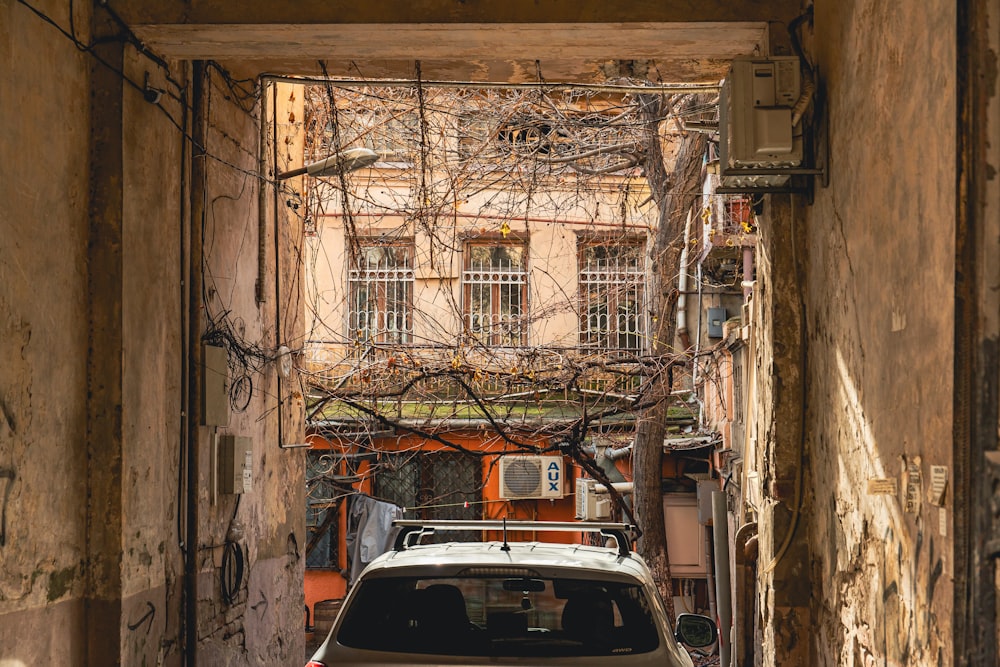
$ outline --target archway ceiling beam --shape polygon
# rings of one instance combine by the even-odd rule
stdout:
[[[547,80],[597,82],[619,74],[609,64],[625,60],[646,63],[656,71],[635,73],[667,81],[718,81],[733,56],[765,52],[768,35],[767,23],[638,24],[432,24],[412,25],[390,24],[293,25],[277,27],[269,25],[134,25],[136,34],[163,56],[187,60],[200,59],[231,63],[243,71],[316,75],[320,59],[328,63],[331,73],[372,78],[413,75],[413,61],[420,60],[425,76],[443,79],[453,78],[488,81],[528,81],[537,79],[536,59]]]
[[[617,61],[656,63],[648,77],[671,82],[718,81],[733,56],[773,51],[775,43],[785,43],[784,25],[795,16],[799,0],[631,0],[621,3],[604,0],[413,0],[370,0],[356,4],[331,0],[300,0],[294,4],[255,0],[235,3],[225,0],[119,0],[113,7],[150,48],[169,58],[217,60],[236,72],[250,77],[263,72],[308,75],[319,74],[318,60],[326,61],[332,75],[372,78],[405,78],[413,75],[414,61],[419,60],[426,78],[510,82],[537,80],[536,60],[546,80],[596,83],[618,75]]]

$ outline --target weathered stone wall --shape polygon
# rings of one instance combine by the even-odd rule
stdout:
[[[757,260],[757,279],[753,294],[753,331],[750,354],[754,368],[751,392],[754,417],[750,423],[749,445],[745,457],[756,476],[746,478],[746,495],[754,505],[759,534],[758,580],[761,594],[757,636],[761,642],[756,654],[763,665],[809,664],[811,626],[807,495],[803,467],[806,460],[803,435],[803,366],[801,280],[804,240],[801,230],[795,227],[795,209],[788,195],[773,195],[766,203],[760,231]]]
[[[303,657],[302,541],[304,529],[301,450],[278,448],[302,440],[301,397],[293,374],[278,391],[273,360],[278,322],[290,348],[301,340],[301,304],[293,248],[301,229],[267,206],[262,281],[268,298],[257,303],[259,192],[259,109],[252,82],[236,90],[218,69],[209,69],[206,103],[197,113],[208,119],[203,145],[210,156],[193,158],[194,117],[190,63],[156,61],[113,39],[96,48],[104,66],[22,3],[0,1],[0,110],[7,124],[0,143],[0,379],[0,664],[182,664],[185,628],[192,634],[199,665],[300,665]],[[187,428],[187,417],[193,415],[186,393],[188,317],[194,318],[197,339],[215,322],[227,320],[246,350],[256,351],[250,399],[224,426]],[[241,498],[215,494],[214,436],[228,432],[254,440],[254,489]],[[38,0],[30,4],[86,45],[95,34],[118,34],[118,26],[96,5]],[[229,536],[247,555],[242,585],[231,605],[220,597],[221,546]],[[184,625],[185,553],[197,555],[196,617]],[[190,308],[187,291],[197,275],[205,284]],[[145,82],[165,92],[155,104],[143,98]],[[275,250],[282,254],[280,299],[275,286]],[[187,531],[190,503],[196,508],[194,530]],[[195,465],[195,484],[186,484],[187,465]],[[204,180],[190,180],[199,163]],[[191,248],[191,240],[204,234],[204,244]],[[206,213],[192,220],[192,207]]]
[[[808,522],[815,622],[812,664],[950,665],[952,547],[949,497],[943,509],[929,503],[928,486],[932,466],[951,466],[955,173],[955,4],[941,0],[899,4],[869,0],[846,3],[824,0],[816,3],[814,39],[806,39],[825,86],[831,150],[830,186],[817,192],[815,204],[802,211],[795,223],[808,240],[807,298],[808,342]],[[906,507],[906,470],[910,465],[921,473],[915,506]],[[896,480],[897,492],[882,496],[868,485],[878,479]]]
[[[85,585],[87,473],[85,435],[87,427],[87,235],[89,123],[88,59],[67,40],[53,38],[53,31],[15,2],[1,2],[0,15],[0,113],[7,124],[0,136],[0,319],[0,623],[0,663],[37,664],[46,656],[54,663],[74,664],[85,649],[83,594]],[[40,5],[63,24],[68,23],[67,3],[47,2]],[[89,10],[81,9],[76,18],[85,26],[89,21]]]
[[[121,288],[121,348],[122,382],[120,489],[121,507],[120,534],[115,538],[121,549],[121,660],[125,665],[180,658],[179,636],[183,566],[179,515],[187,506],[178,492],[181,470],[183,420],[178,410],[182,402],[183,318],[181,248],[182,217],[187,213],[179,192],[182,172],[183,137],[164,115],[164,110],[179,120],[185,115],[180,102],[165,94],[160,102],[163,112],[129,87],[122,96],[122,171]],[[141,82],[149,72],[150,85],[167,90],[170,85],[145,57],[128,50],[123,64],[128,78]]]

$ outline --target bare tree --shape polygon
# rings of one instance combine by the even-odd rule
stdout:
[[[653,258],[651,305],[653,317],[652,356],[663,358],[677,358],[679,351],[674,348],[676,333],[676,311],[679,292],[677,286],[684,243],[685,218],[695,201],[702,176],[702,163],[706,145],[705,135],[700,133],[683,134],[676,156],[672,175],[668,175],[662,153],[660,125],[666,100],[661,96],[639,95],[641,113],[646,123],[644,130],[645,170],[658,211],[658,222],[651,253]],[[674,618],[672,582],[665,527],[661,483],[662,456],[672,384],[672,366],[667,366],[664,371],[653,377],[650,398],[652,405],[641,418],[637,431],[633,455],[633,470],[635,510],[643,532],[637,548],[649,565],[658,584],[670,617]]]

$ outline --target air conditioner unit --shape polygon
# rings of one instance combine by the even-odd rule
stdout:
[[[508,500],[551,498],[563,498],[563,457],[558,455],[529,456],[503,456],[499,462],[499,470],[500,498]]]
[[[611,514],[611,497],[607,491],[600,492],[596,491],[598,483],[595,479],[577,478],[575,482],[575,518],[579,520],[593,521],[610,519]]]
[[[803,160],[803,146],[801,126],[797,130],[792,124],[792,110],[801,96],[801,64],[796,56],[765,58],[735,58],[720,93],[720,146],[723,187],[778,187],[787,183],[789,176],[781,174],[740,174],[741,170],[789,168],[799,167]]]

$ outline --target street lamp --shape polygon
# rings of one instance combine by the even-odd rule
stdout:
[[[277,181],[305,174],[316,177],[335,175],[341,172],[346,173],[361,169],[375,163],[379,157],[378,153],[366,148],[351,148],[320,161],[312,163],[303,167],[280,173],[276,177]]]

